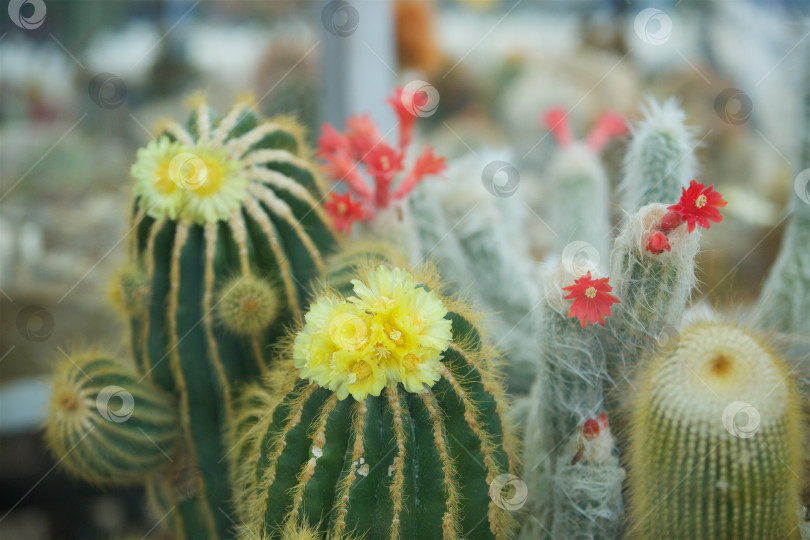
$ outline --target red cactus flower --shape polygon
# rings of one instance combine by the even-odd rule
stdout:
[[[399,199],[408,195],[425,176],[430,175],[437,175],[444,171],[447,167],[443,156],[435,156],[433,148],[427,146],[417,158],[412,170],[397,187],[393,194],[393,199]]]
[[[346,125],[347,129],[345,135],[349,144],[352,157],[358,161],[363,160],[366,156],[375,146],[378,142],[382,140],[382,136],[379,132],[371,119],[369,115],[353,115],[346,120]]]
[[[353,222],[363,219],[365,213],[362,204],[358,201],[351,201],[351,193],[348,192],[343,195],[339,195],[333,192],[331,192],[329,201],[324,204],[324,208],[332,218],[335,226],[338,230],[350,233]]]
[[[336,153],[348,153],[350,148],[348,139],[341,133],[336,130],[328,123],[324,123],[321,128],[321,134],[318,138],[318,146],[317,155],[320,157],[326,157]]]
[[[648,238],[646,247],[645,249],[653,254],[660,254],[666,251],[671,251],[671,246],[667,236],[663,233],[659,231],[654,231]]]
[[[616,137],[620,137],[628,133],[628,128],[625,119],[617,113],[609,111],[603,114],[587,138],[586,143],[589,148],[596,153],[600,152],[611,139]]]
[[[413,130],[417,117],[412,111],[407,109],[403,100],[403,88],[397,88],[392,96],[386,100],[392,107],[399,121],[399,147],[407,147],[411,141]]]
[[[590,418],[584,421],[583,428],[583,435],[587,440],[591,440],[598,437],[600,429],[599,424],[596,419]]]
[[[717,208],[724,207],[727,203],[718,192],[713,192],[713,185],[706,188],[704,184],[700,183],[693,179],[687,189],[682,187],[682,195],[680,201],[676,204],[668,207],[668,210],[678,213],[682,221],[687,223],[687,227],[690,234],[695,228],[696,224],[708,229],[711,222],[719,223],[724,219]]]
[[[590,270],[582,277],[575,280],[575,284],[563,288],[563,290],[570,293],[563,299],[574,299],[568,314],[569,318],[574,317],[578,318],[583,330],[588,322],[592,324],[599,322],[603,327],[605,317],[611,315],[611,305],[620,302],[618,298],[609,294],[612,290],[607,278],[592,279]]]
[[[565,147],[572,143],[574,139],[568,120],[568,113],[563,107],[553,107],[544,113],[542,120],[549,131],[554,136],[561,147]]]

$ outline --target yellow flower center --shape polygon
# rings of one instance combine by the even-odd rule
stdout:
[[[372,369],[366,362],[356,362],[351,368],[349,376],[349,380],[352,384],[357,382],[359,380],[361,381],[366,379],[373,374]]]
[[[420,361],[419,357],[411,353],[405,355],[402,359],[404,366],[409,369],[414,369],[419,365]]]
[[[396,342],[400,340],[402,336],[401,332],[397,330],[393,330],[389,332],[389,336],[391,340]]]
[[[189,191],[200,197],[207,197],[218,193],[227,180],[231,172],[238,169],[228,157],[224,150],[220,148],[194,148],[193,151],[180,152],[171,159],[168,168],[168,177],[178,186]]]
[[[169,173],[169,166],[172,159],[163,159],[159,167],[155,172],[156,176],[153,186],[161,195],[168,195],[177,189],[177,185],[171,180]]]
[[[390,162],[388,156],[384,155],[380,157],[380,162],[383,170],[389,170],[390,166]]]
[[[597,292],[595,288],[595,287],[592,286],[587,289],[586,288],[585,294],[588,298],[592,298],[591,299],[595,297]]]
[[[705,206],[707,203],[707,198],[705,194],[702,194],[697,197],[695,201],[695,205],[697,208],[701,208]]]
[[[329,328],[329,335],[333,342],[340,348],[344,350],[356,350],[360,348],[365,344],[368,334],[368,329],[364,321],[355,315],[350,313],[341,313],[334,317],[330,323]]]

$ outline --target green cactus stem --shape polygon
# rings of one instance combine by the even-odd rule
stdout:
[[[451,301],[441,298],[447,316],[433,321],[424,311],[425,331],[433,335],[447,325],[446,347],[436,365],[436,382],[416,385],[408,378],[357,394],[372,377],[383,376],[376,363],[402,356],[402,370],[425,364],[412,355],[425,344],[405,321],[438,298],[437,285],[428,277],[413,289],[407,273],[378,266],[365,277],[372,292],[391,287],[388,293],[370,300],[356,280],[354,292],[368,302],[373,315],[352,312],[352,302],[330,304],[337,314],[321,323],[329,293],[322,294],[307,316],[307,325],[296,337],[297,345],[284,349],[281,369],[267,379],[271,387],[250,386],[232,435],[235,447],[231,455],[241,519],[250,530],[258,530],[275,539],[289,522],[302,522],[333,539],[349,534],[371,538],[508,538],[513,522],[500,493],[490,496],[491,486],[515,467],[512,435],[505,420],[506,401],[496,373],[497,354],[482,342],[475,324]],[[319,378],[307,371],[326,386],[301,378],[292,363],[316,371],[322,350],[335,350],[334,363],[355,362],[347,374],[334,371]],[[400,312],[399,323],[385,317],[386,310],[408,305],[417,312]],[[400,325],[384,329],[391,342],[375,334],[378,323]],[[328,342],[322,342],[314,333],[326,323]],[[351,394],[343,399],[340,389],[345,382]],[[353,322],[336,330],[336,320]],[[394,342],[412,343],[399,350]],[[302,335],[312,340],[301,348]],[[410,296],[424,299],[409,305]]]
[[[717,323],[699,323],[682,330],[679,346],[673,353],[655,356],[645,368],[639,380],[638,393],[632,405],[629,452],[629,484],[631,517],[627,532],[629,538],[669,538],[757,540],[798,538],[797,516],[805,430],[798,393],[785,362],[745,330]]]

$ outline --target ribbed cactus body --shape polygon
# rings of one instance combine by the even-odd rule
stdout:
[[[670,355],[660,355],[652,360],[640,379],[639,392],[633,404],[628,478],[631,500],[631,519],[627,531],[629,538],[673,538],[754,540],[798,538],[797,514],[804,429],[797,392],[785,364],[745,331],[729,326],[701,323],[683,330],[679,348]]]
[[[224,219],[209,220],[190,215],[177,219],[153,214],[144,197],[135,198],[133,257],[146,273],[151,291],[147,313],[130,317],[134,355],[147,379],[177,395],[180,414],[181,449],[186,460],[194,465],[175,473],[180,477],[166,481],[197,484],[187,501],[184,493],[169,503],[178,504],[185,526],[196,527],[207,538],[223,537],[233,527],[228,515],[231,504],[225,446],[222,437],[231,414],[233,385],[265,373],[270,362],[270,347],[291,321],[299,320],[307,298],[306,284],[323,271],[323,258],[336,243],[320,205],[315,170],[306,159],[308,152],[289,121],[261,122],[247,106],[238,105],[221,120],[203,103],[197,107],[186,130],[175,123],[167,125],[164,134],[184,145],[192,157],[213,146],[224,148],[231,160],[244,167],[237,173],[249,181],[242,198]],[[206,185],[186,187],[192,198]],[[205,163],[211,176],[215,164]],[[195,537],[186,529],[185,537]]]
[[[450,310],[447,316],[452,323],[452,339],[441,360],[440,379],[418,392],[407,392],[402,384],[384,387],[379,395],[372,394],[359,401],[351,396],[341,400],[336,393],[300,377],[290,363],[272,375],[273,388],[250,387],[232,435],[235,447],[231,457],[241,518],[247,527],[276,538],[287,522],[307,522],[331,539],[351,534],[368,538],[508,538],[513,521],[498,492],[490,495],[492,485],[514,470],[511,433],[505,421],[504,392],[492,371],[497,361],[496,354],[483,343],[476,327],[462,314]]]
[[[695,141],[692,132],[684,125],[685,115],[672,99],[662,104],[652,101],[648,103],[643,122],[631,128],[632,138],[625,159],[625,173],[620,189],[623,195],[622,206],[629,213],[651,202],[672,203],[678,200],[682,189],[695,175],[696,164],[694,154]]]
[[[169,467],[170,461],[168,454],[174,449],[177,437],[177,418],[171,396],[140,376],[134,369],[104,355],[87,353],[63,360],[55,378],[45,435],[46,441],[52,452],[62,458],[61,463],[69,472],[97,484],[123,484],[141,481],[144,476]]]

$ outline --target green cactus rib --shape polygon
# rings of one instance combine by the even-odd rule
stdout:
[[[131,483],[140,481],[145,475],[168,467],[170,460],[167,456],[175,446],[177,437],[175,409],[171,396],[138,375],[134,369],[99,353],[89,353],[66,359],[56,375],[45,434],[47,445],[68,471],[91,482],[102,485]]]
[[[797,515],[804,429],[797,391],[789,377],[784,362],[774,356],[742,329],[704,323],[685,329],[679,348],[672,354],[655,358],[642,376],[638,395],[633,405],[629,458],[629,485],[631,516],[627,538],[672,538],[756,540],[798,538]]]
[[[235,487],[243,522],[252,530],[262,530],[271,537],[291,521],[307,522],[333,539],[353,534],[367,538],[508,538],[512,517],[489,497],[490,482],[514,469],[508,426],[504,426],[503,389],[487,371],[494,360],[482,346],[477,330],[465,317],[451,311],[454,341],[444,355],[440,380],[431,388],[414,395],[401,388],[386,387],[380,396],[368,396],[364,401],[340,400],[332,392],[297,377],[294,371],[272,389],[256,387],[249,389],[233,435],[236,448],[232,454]]]
[[[253,166],[244,173],[251,181],[241,207],[230,213],[230,219],[203,223],[150,217],[139,199],[135,199],[133,257],[147,277],[151,292],[146,313],[130,317],[133,353],[146,378],[178,397],[182,457],[191,466],[173,471],[173,476],[154,481],[168,483],[163,491],[170,506],[177,505],[182,525],[175,530],[180,538],[223,538],[233,527],[228,515],[233,514],[223,436],[232,411],[232,390],[235,385],[267,371],[270,362],[269,347],[283,333],[285,325],[301,319],[301,306],[307,302],[306,284],[324,271],[323,258],[334,246],[336,240],[320,205],[315,170],[306,160],[307,151],[287,120],[261,123],[247,106],[238,106],[219,121],[204,103],[195,110],[187,131],[176,123],[166,125],[165,134],[187,144],[206,132],[206,141],[217,141]],[[216,320],[216,308],[240,277],[259,278],[280,296],[280,315],[262,332],[242,336]],[[191,488],[179,491],[173,486],[191,483]]]

